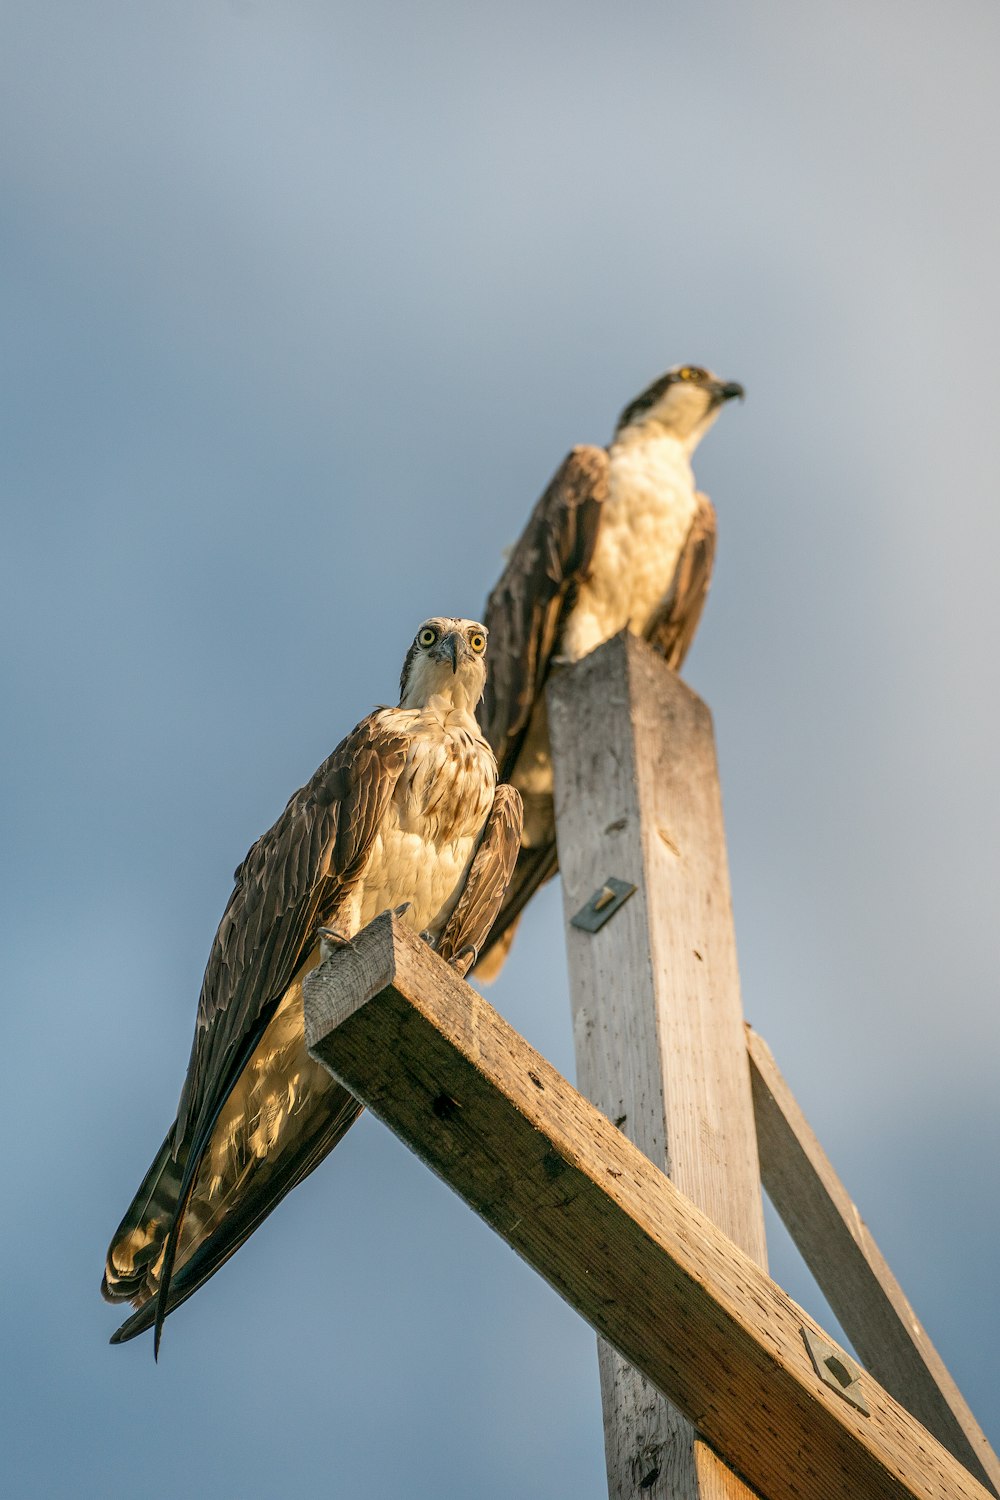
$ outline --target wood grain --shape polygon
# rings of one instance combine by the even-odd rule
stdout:
[[[1000,1494],[1000,1463],[803,1115],[763,1038],[746,1028],[763,1180],[770,1198],[865,1367],[982,1482]]]
[[[829,1337],[618,1130],[421,941],[384,915],[313,973],[305,992],[306,1034],[312,1055],[396,1132],[696,1427],[705,1443],[769,1500],[982,1500],[987,1491],[873,1379],[865,1375],[866,1417],[818,1380],[805,1346],[802,1328]]]
[[[718,776],[711,720],[706,706],[648,646],[626,631],[554,678],[548,694],[559,858],[562,874],[578,1086],[671,1180],[760,1265],[766,1265],[765,1233]],[[701,1500],[717,1489],[715,1469],[691,1429],[616,1353],[601,1348],[600,1361],[610,1500]],[[635,883],[637,892],[595,935],[572,926],[569,919],[610,875]],[[746,1494],[734,1479],[732,1494]]]

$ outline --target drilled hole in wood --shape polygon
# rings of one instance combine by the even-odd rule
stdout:
[[[844,1364],[835,1356],[829,1356],[825,1362],[826,1368],[844,1389],[852,1384],[854,1377]]]

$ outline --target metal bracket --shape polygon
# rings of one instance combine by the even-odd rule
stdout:
[[[863,1394],[861,1384],[861,1371],[854,1361],[835,1345],[803,1327],[802,1333],[809,1353],[819,1378],[864,1415],[870,1416],[870,1411]]]
[[[571,925],[587,932],[596,933],[620,908],[637,889],[635,885],[613,877],[608,877],[604,884],[596,891],[590,899],[571,919]]]

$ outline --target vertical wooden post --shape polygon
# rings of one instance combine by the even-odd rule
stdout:
[[[766,1249],[750,1079],[742,1015],[716,757],[709,711],[646,644],[626,632],[553,678],[548,693],[560,869],[564,895],[578,1087],[749,1255],[766,1267]],[[680,1414],[608,1346],[599,1347],[610,1500],[744,1500],[752,1493],[697,1436]],[[635,884],[637,890],[596,933],[571,925],[571,919],[611,877]]]

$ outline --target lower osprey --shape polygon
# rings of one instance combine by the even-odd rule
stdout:
[[[482,978],[492,978],[504,962],[523,906],[557,867],[545,683],[554,660],[577,660],[626,627],[650,641],[678,670],[694,636],[708,590],[715,550],[715,513],[707,496],[696,492],[690,456],[726,401],[743,393],[742,387],[694,366],[677,366],[656,380],[623,410],[610,447],[577,446],[570,452],[534,510],[486,607],[493,665],[480,718],[496,755],[501,779],[518,787],[525,803],[522,845],[511,885],[477,970]]]
[[[320,945],[342,944],[382,911],[409,903],[404,919],[464,975],[471,966],[498,910],[516,859],[521,826],[521,801],[514,788],[497,784],[496,760],[474,717],[486,681],[486,629],[474,621],[432,617],[421,626],[403,663],[399,707],[378,709],[362,721],[291,800],[274,826],[255,843],[235,874],[236,884],[212,947],[199,1001],[195,1037],[176,1119],[110,1245],[102,1291],[110,1301],[131,1299],[138,1309],[111,1339],[126,1341],[155,1323],[157,1347],[163,1319],[228,1259],[286,1193],[314,1169],[356,1120],[362,1107],[305,1052],[301,981],[320,959]]]

